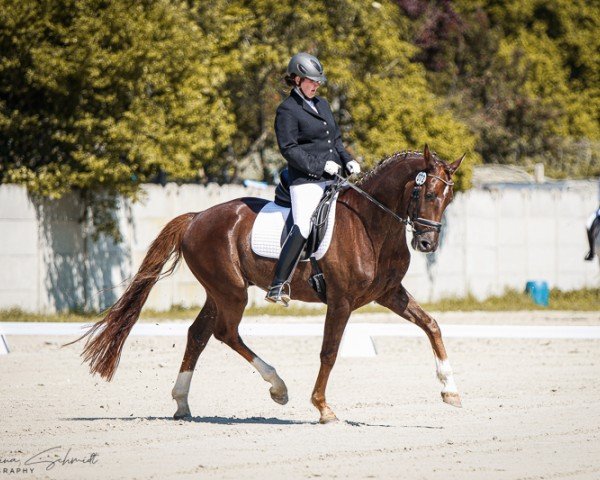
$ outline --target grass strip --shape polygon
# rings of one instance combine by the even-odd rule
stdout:
[[[535,304],[528,294],[514,290],[507,290],[503,295],[493,296],[481,301],[470,295],[463,298],[454,298],[442,299],[436,302],[421,304],[426,311],[507,311],[540,310],[587,311],[600,312],[600,288],[590,289],[563,291],[556,289],[551,290],[550,295],[549,306],[545,307]],[[19,309],[0,310],[0,322],[82,322],[93,323],[102,318],[102,313],[96,312],[86,313],[77,311],[46,315],[25,312]],[[277,305],[259,306],[251,306],[246,309],[244,316],[257,316],[261,315],[278,316],[323,316],[326,310],[326,306],[316,307],[305,307],[300,301],[288,308]],[[193,320],[201,308],[197,306],[188,308],[180,307],[174,307],[168,311],[155,311],[150,309],[142,310],[141,321],[170,320]],[[356,310],[360,313],[384,313],[389,311],[385,308],[375,304],[371,304]]]

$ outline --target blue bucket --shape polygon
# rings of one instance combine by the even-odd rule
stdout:
[[[547,307],[549,303],[549,289],[548,285],[546,281],[528,281],[526,284],[525,290],[531,297],[534,302],[535,303],[542,306]]]

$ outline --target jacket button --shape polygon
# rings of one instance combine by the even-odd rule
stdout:
[[[322,122],[324,123],[322,124],[327,125],[327,122],[325,121]]]
[[[330,149],[328,150],[331,152],[334,150]]]
[[[331,140],[328,140],[328,143],[331,143]]]
[[[331,132],[327,131],[326,130],[326,134],[329,134]]]

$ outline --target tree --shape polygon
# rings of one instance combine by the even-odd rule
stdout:
[[[451,4],[447,1],[399,0],[399,4],[405,15],[417,20],[412,26],[412,41],[421,49],[415,57],[428,69],[428,79],[437,95],[444,98],[455,117],[462,118],[477,137],[476,149],[486,162],[516,163],[526,165],[541,161],[546,164],[548,172],[556,176],[600,174],[600,117],[599,72],[600,64],[597,60],[600,38],[597,33],[600,25],[600,5],[596,2],[575,1],[515,0],[504,1],[484,0],[474,2],[458,0]]]
[[[220,162],[215,171],[227,171],[230,178],[239,175],[244,163],[257,159],[264,177],[268,179],[272,171],[283,164],[275,143],[273,124],[276,107],[289,91],[282,81],[289,58],[299,51],[307,51],[318,56],[325,65],[328,82],[319,92],[331,102],[349,148],[370,166],[386,155],[402,149],[421,149],[426,141],[447,158],[457,157],[465,152],[472,153],[470,160],[477,162],[478,156],[473,154],[474,139],[463,122],[456,119],[432,92],[427,82],[425,69],[410,59],[416,50],[403,36],[408,24],[392,2],[368,3],[358,0],[341,0],[319,3],[302,0],[283,2],[273,0],[219,1],[213,2],[198,2],[194,4],[195,18],[202,31],[218,45],[222,67],[227,75],[225,95],[232,99],[232,109],[237,127],[230,148],[230,161]],[[466,164],[459,177],[459,188],[467,187],[471,172]]]
[[[112,216],[100,211],[115,204],[118,195],[136,197],[140,183],[150,180],[163,170],[173,178],[194,178],[205,160],[222,154],[233,131],[228,99],[219,96],[219,88],[226,78],[214,61],[217,56],[214,46],[204,38],[183,5],[162,1],[49,0],[45,2],[1,0],[0,59],[0,180],[25,184],[32,193],[55,199],[72,190],[79,192],[87,207],[86,214],[99,230],[117,232]]]

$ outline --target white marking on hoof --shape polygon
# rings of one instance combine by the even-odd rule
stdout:
[[[462,408],[462,404],[459,395],[456,393],[450,393],[442,392],[441,394],[443,401],[444,402],[448,404],[458,408]]]
[[[177,403],[177,410],[173,417],[176,419],[180,419],[192,416],[188,404],[188,397],[193,371],[187,371],[179,373],[174,387],[172,391],[172,397]]]
[[[288,401],[287,387],[283,381],[278,375],[275,368],[267,364],[258,357],[255,357],[251,363],[256,369],[265,381],[269,382],[272,386],[269,391],[272,399],[277,403],[282,404],[286,404]]]
[[[337,417],[334,413],[329,407],[325,407],[325,408],[321,414],[321,416],[319,422],[322,424],[327,424],[339,422],[338,418]]]

